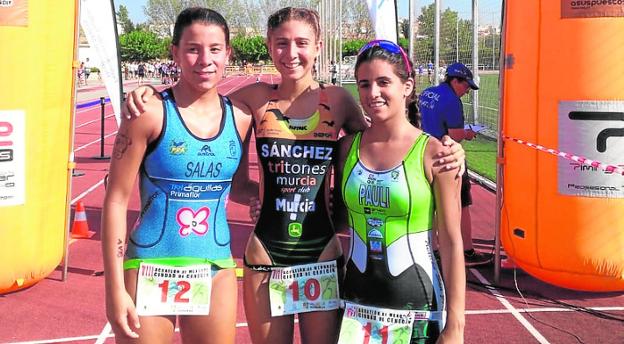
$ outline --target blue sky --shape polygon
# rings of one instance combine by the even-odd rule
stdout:
[[[479,0],[480,12],[480,16],[479,21],[483,24],[499,24],[500,20],[500,11],[502,0]],[[123,5],[128,9],[131,20],[135,23],[141,23],[146,21],[143,9],[148,0],[114,0],[116,11],[119,7],[119,5]],[[442,0],[442,9],[451,8],[459,13],[462,18],[470,19],[472,8],[472,0]],[[408,17],[408,0],[399,0],[398,5],[399,17]],[[434,0],[417,0],[416,2],[419,9],[424,6],[431,4]]]
[[[115,8],[117,12],[120,5],[124,5],[128,10],[130,18],[133,23],[141,23],[146,21],[145,14],[144,16],[143,8],[146,4],[148,0],[114,0]]]

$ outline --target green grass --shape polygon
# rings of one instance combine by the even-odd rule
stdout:
[[[497,142],[479,135],[474,140],[468,141],[462,141],[462,145],[466,152],[466,158],[469,169],[493,182],[496,182],[496,166],[497,146]]]
[[[357,89],[357,85],[355,84],[343,84],[343,88],[344,88],[349,91],[354,98],[355,98],[359,105],[359,95]]]
[[[469,169],[477,173],[494,182],[496,181],[496,165],[497,145],[496,141],[479,135],[473,141],[463,141],[462,145],[466,151],[466,157]],[[496,108],[495,119],[495,126],[491,127],[492,131],[497,131],[498,113],[498,75],[482,75],[481,80],[480,105],[489,104],[487,107]],[[359,97],[357,91],[357,86],[354,84],[344,84],[343,87],[349,91],[359,103]],[[471,104],[465,104],[465,112],[471,111]],[[420,84],[418,86],[420,91],[430,85]],[[486,113],[482,110],[480,116],[484,118]],[[426,80],[425,76],[422,80]]]

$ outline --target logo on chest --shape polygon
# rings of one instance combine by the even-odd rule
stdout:
[[[183,141],[175,142],[177,141],[173,140],[170,146],[169,147],[169,151],[171,155],[180,155],[185,154],[187,150],[187,146],[185,142]]]
[[[209,145],[205,145],[198,151],[197,155],[200,156],[213,156],[214,158],[215,154],[212,151],[211,147]]]

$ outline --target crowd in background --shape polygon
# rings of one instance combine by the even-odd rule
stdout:
[[[146,78],[151,79],[160,78],[162,84],[168,85],[177,82],[180,72],[179,68],[173,61],[161,60],[155,60],[151,61],[138,61],[122,62],[122,69],[124,80],[130,80],[137,79],[140,85]]]

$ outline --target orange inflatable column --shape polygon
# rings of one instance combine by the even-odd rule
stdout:
[[[2,2],[0,9],[0,43],[3,54],[0,63],[0,203],[0,294],[29,286],[49,275],[61,261],[64,253],[64,241],[67,231],[68,198],[70,174],[68,164],[71,147],[73,100],[73,66],[76,28],[77,1],[39,1],[16,0]]]
[[[624,165],[624,13],[624,5],[597,1],[506,1],[504,11],[504,52],[505,68],[502,72],[502,134],[611,165]],[[598,167],[585,165],[573,160],[555,156],[506,139],[503,146],[503,194],[501,207],[500,234],[504,248],[518,266],[539,279],[561,287],[591,291],[624,291],[624,176],[607,172]]]

